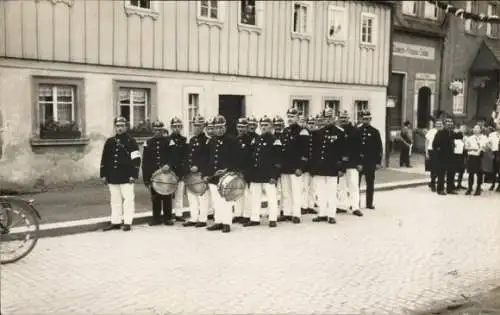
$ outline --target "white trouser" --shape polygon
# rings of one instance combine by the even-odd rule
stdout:
[[[218,224],[222,224],[231,225],[233,216],[232,213],[232,208],[233,204],[231,202],[227,202],[218,192],[217,185],[213,184],[209,184],[209,189],[213,204],[214,210],[214,223]]]
[[[251,221],[258,222],[260,221],[261,208],[262,200],[262,195],[263,189],[267,197],[269,221],[277,221],[278,212],[277,197],[277,190],[276,185],[268,183],[250,183],[251,207]]]
[[[208,193],[208,198],[207,215],[214,215],[214,205],[212,199],[210,188],[209,189],[207,193]]]
[[[178,217],[182,217],[183,213],[184,205],[184,196],[185,186],[183,181],[179,181],[178,183],[177,190],[174,197],[173,204],[173,210],[174,214]]]
[[[346,205],[348,209],[344,209],[353,211],[355,210],[359,210],[360,199],[359,180],[359,173],[357,169],[347,169],[345,174],[346,175],[340,178],[340,185],[339,189],[342,190],[347,191],[347,196]]]
[[[251,199],[250,186],[246,185],[244,193],[244,196],[243,196],[236,201],[234,205],[234,216],[237,217],[241,217],[250,218],[251,214],[252,214],[251,203]]]
[[[303,181],[302,176],[297,176],[294,174],[282,174],[282,185],[283,207],[284,215],[287,216],[301,217],[301,209],[303,194]]]
[[[277,189],[278,207],[279,211],[282,212],[283,210],[283,197],[282,180],[282,176],[280,176],[277,181],[277,186],[276,184]]]
[[[111,224],[121,224],[123,220],[123,224],[131,225],[132,224],[135,212],[135,199],[134,184],[130,183],[125,184],[109,184],[111,213]]]
[[[187,196],[189,204],[190,216],[189,222],[206,222],[207,220],[208,205],[210,192],[206,191],[203,195],[199,196],[194,194],[187,190]]]
[[[337,177],[331,176],[313,176],[313,183],[317,196],[318,212],[318,216],[323,217],[329,217],[334,218],[336,213],[337,203]]]
[[[316,201],[316,196],[315,187],[312,183],[312,177],[310,173],[304,173],[302,177],[303,177],[304,184],[304,192],[302,204],[302,208],[307,209],[314,209],[314,205]]]

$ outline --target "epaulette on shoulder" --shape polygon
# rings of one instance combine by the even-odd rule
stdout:
[[[277,146],[281,146],[282,144],[280,140],[278,139],[276,139],[273,144],[273,145]]]

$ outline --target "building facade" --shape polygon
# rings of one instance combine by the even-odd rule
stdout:
[[[7,0],[0,4],[0,38],[0,91],[1,135],[0,182],[30,183],[41,179],[47,184],[68,181],[80,181],[98,176],[100,156],[105,138],[113,134],[113,118],[121,114],[129,119],[135,136],[141,141],[148,132],[144,121],[159,119],[167,123],[176,115],[187,123],[197,112],[207,117],[219,113],[225,115],[231,127],[240,115],[284,115],[289,106],[296,105],[306,114],[316,114],[326,106],[348,110],[354,118],[363,109],[371,109],[374,122],[384,136],[385,109],[389,72],[391,5],[377,2],[335,1],[233,1],[63,0]],[[190,134],[190,125],[185,123],[185,134]]]
[[[389,94],[395,98],[395,107],[388,109],[390,130],[399,131],[404,121],[409,121],[414,128],[427,128],[432,113],[438,107],[440,91],[440,85],[444,34],[443,27],[444,14],[436,6],[425,1],[398,1],[395,11],[394,23],[392,72],[390,77]]]
[[[441,110],[453,115],[459,121],[469,122],[481,118],[488,119],[495,108],[500,86],[500,30],[498,25],[493,25],[466,20],[451,15],[447,20],[447,31],[445,43],[442,86]],[[500,1],[457,1],[453,4],[469,12],[493,16],[500,14]],[[463,86],[462,90],[452,94],[450,87],[451,82],[458,82]]]

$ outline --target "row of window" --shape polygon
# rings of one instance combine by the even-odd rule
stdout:
[[[438,12],[439,8],[434,4],[430,3],[426,1],[402,1],[402,12],[407,15],[415,16],[419,15],[419,11],[421,8],[420,6],[421,2],[424,6],[423,9],[424,17],[428,19],[436,20],[438,17]]]
[[[291,31],[293,35],[311,37],[314,25],[314,18],[312,15],[312,6],[314,4],[309,1],[295,1],[293,4],[293,23]],[[347,40],[348,21],[347,20],[347,12],[344,7],[340,7],[330,4],[328,7],[328,23],[326,31],[328,40],[342,42]],[[239,24],[257,29],[261,28],[263,24],[263,1],[249,0],[239,0]],[[198,19],[208,22],[219,24],[223,23],[220,3],[216,0],[203,0],[198,2]],[[360,40],[362,44],[372,45],[376,44],[376,16],[370,13],[365,12],[361,13],[360,36]],[[129,5],[140,9],[149,10],[153,10],[151,0],[129,0]]]
[[[83,89],[82,86],[60,83],[50,83],[50,79],[37,81],[36,99],[39,112],[38,121],[40,128],[40,134],[41,138],[62,137],[74,137],[74,132],[81,132],[81,127],[77,124],[85,117],[80,117],[83,106],[82,102],[78,99],[78,95],[84,95],[79,89]],[[146,136],[150,130],[144,123],[153,119],[151,109],[153,89],[140,86],[133,88],[129,82],[126,86],[117,86],[117,114],[127,118],[130,123],[132,134],[136,133],[139,136]],[[187,132],[191,137],[193,129],[192,121],[195,116],[200,113],[200,94],[190,93],[187,97],[187,112],[189,123]],[[310,99],[302,97],[294,97],[290,105],[294,106],[307,117],[310,113]],[[328,97],[323,100],[323,107],[333,109],[337,116],[343,108],[339,98]],[[367,100],[355,100],[353,109],[355,120],[359,121],[361,112],[370,108]]]

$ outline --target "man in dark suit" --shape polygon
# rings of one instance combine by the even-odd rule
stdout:
[[[454,174],[452,164],[454,153],[453,121],[449,118],[444,119],[444,128],[438,131],[435,136],[432,146],[433,150],[433,158],[435,157],[434,163],[436,168],[437,178],[437,193],[440,195],[446,195],[446,193],[453,194],[457,194],[454,190]],[[447,191],[445,192],[445,176],[446,178],[446,187]]]
[[[365,176],[366,186],[366,208],[371,209],[375,209],[373,202],[375,178],[375,171],[381,167],[383,152],[382,140],[379,131],[374,127],[371,124],[372,117],[370,111],[364,111],[362,114],[362,123],[359,129],[361,139],[360,160],[361,168],[359,182],[360,184],[362,176]]]
[[[116,131],[116,135],[106,140],[102,154],[100,168],[100,176],[104,183],[108,185],[110,191],[111,221],[109,225],[102,230],[106,231],[120,229],[123,221],[123,231],[130,231],[135,212],[135,200],[134,183],[138,179],[141,160],[141,156],[138,145],[134,139],[127,134],[127,120],[123,117],[117,117],[114,122]]]

